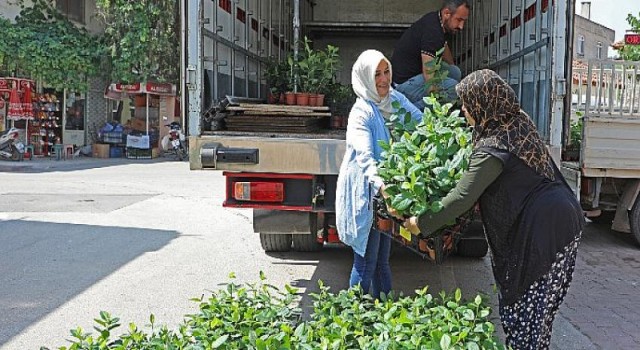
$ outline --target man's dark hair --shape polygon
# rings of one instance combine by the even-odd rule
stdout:
[[[441,9],[445,9],[445,8],[449,9],[452,13],[456,11],[457,8],[464,5],[465,6],[469,9],[471,9],[471,5],[469,0],[443,0],[442,6]]]

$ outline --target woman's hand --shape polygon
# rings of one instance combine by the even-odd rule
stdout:
[[[418,219],[415,215],[405,220],[403,226],[412,233],[412,234],[417,235],[421,232],[418,226]]]
[[[387,206],[387,212],[392,216],[400,220],[404,220],[405,218],[397,212],[397,210],[392,207],[388,205]],[[387,203],[388,203],[387,198],[388,200],[389,196],[385,191],[386,186],[383,184],[380,189],[380,193]]]

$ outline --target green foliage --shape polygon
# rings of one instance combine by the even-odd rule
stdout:
[[[0,19],[0,35],[3,39],[0,43],[0,71],[10,75],[27,77],[44,82],[48,86],[60,90],[67,88],[71,90],[82,91],[88,91],[87,78],[95,76],[99,73],[99,58],[103,51],[99,39],[91,35],[84,29],[76,26],[56,10],[55,5],[52,0],[34,0],[31,6],[26,6],[23,1],[19,1],[22,10],[13,24],[5,19]]]
[[[335,81],[335,76],[340,67],[339,48],[328,44],[325,50],[313,49],[311,46],[312,41],[305,37],[303,43],[303,49],[299,56],[297,64],[297,72],[299,75],[300,88],[305,92],[320,93],[328,93],[330,84]],[[293,58],[289,62],[293,63]]]
[[[579,149],[581,145],[582,137],[583,122],[582,118],[578,119],[578,120],[571,122],[570,129],[570,141],[569,143],[572,149]]]
[[[459,288],[451,295],[441,292],[438,299],[427,292],[428,288],[417,290],[415,296],[386,297],[376,300],[363,293],[359,287],[341,291],[337,294],[330,293],[327,288],[320,283],[320,294],[311,294],[314,299],[314,312],[310,321],[297,327],[294,334],[294,338],[302,349],[505,349],[494,336],[495,327],[488,319],[491,311],[481,296],[477,296],[471,301],[464,301]]]
[[[425,82],[425,91],[431,91],[431,93],[440,103],[444,103],[449,101],[444,101],[444,96],[440,96],[440,87],[442,82],[447,78],[448,74],[448,70],[442,67],[442,55],[444,51],[444,47],[436,52],[436,57],[433,59],[425,63],[425,69],[431,77],[428,81]]]
[[[289,69],[287,61],[279,61],[274,58],[270,58],[265,64],[264,77],[267,81],[268,88],[273,94],[277,94],[286,92],[289,81]]]
[[[441,104],[432,96],[426,99],[431,108],[425,108],[423,119],[419,124],[413,121],[409,113],[397,104],[398,113],[392,116],[389,124],[392,130],[391,143],[380,142],[383,149],[382,160],[378,166],[378,172],[386,185],[386,191],[389,195],[388,204],[404,216],[417,216],[427,213],[436,213],[442,209],[441,199],[455,186],[468,166],[469,157],[472,149],[471,140],[472,136],[470,131],[466,126],[466,121],[459,114],[459,110],[453,110],[451,103]]]
[[[618,50],[621,58],[628,61],[640,61],[640,46],[636,45],[623,45],[622,49]],[[637,17],[629,13],[627,17],[627,21],[630,25],[631,29],[637,33],[640,33],[640,12]]]
[[[145,349],[337,349],[504,349],[495,336],[495,327],[489,320],[491,309],[486,305],[486,300],[479,295],[469,301],[464,300],[459,289],[450,296],[443,292],[437,298],[428,293],[426,288],[417,291],[415,296],[394,298],[384,296],[379,300],[374,300],[359,288],[354,288],[334,294],[320,282],[320,293],[311,295],[314,300],[314,311],[309,320],[304,322],[300,321],[300,310],[294,306],[299,300],[296,289],[286,286],[284,292],[266,282],[263,273],[258,284],[239,285],[231,282],[224,288],[214,292],[208,299],[200,298],[194,299],[201,304],[199,314],[191,315],[174,331],[161,327],[156,327],[154,315],[150,317],[150,331],[142,331],[134,324],[129,324],[127,333],[118,336],[113,333],[120,325],[120,321],[106,312],[101,312],[95,328],[97,336],[78,328],[71,331],[71,346],[59,348],[64,350]]]
[[[177,82],[179,78],[179,41],[178,37],[179,29],[178,2],[174,0],[95,0],[98,11],[97,15],[105,25],[105,43],[109,60],[111,80],[127,83],[153,80],[161,82]]]

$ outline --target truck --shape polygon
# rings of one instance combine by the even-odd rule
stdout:
[[[561,169],[576,193],[586,214],[593,222],[611,225],[611,229],[621,232],[632,233],[636,241],[640,244],[640,158],[640,62],[604,60],[591,60],[587,64],[573,68],[572,76],[572,115],[578,114],[581,126],[578,131],[580,135],[579,154],[573,160],[566,156]]]
[[[268,60],[284,60],[298,51],[303,37],[310,38],[314,46],[320,48],[332,45],[340,48],[343,65],[337,77],[341,83],[350,84],[350,68],[360,52],[370,48],[378,49],[390,58],[395,43],[406,29],[423,14],[440,8],[441,0],[355,0],[349,1],[327,0],[181,0],[182,45],[181,106],[189,137],[189,161],[191,170],[221,170],[226,182],[224,207],[253,208],[253,226],[265,251],[316,251],[322,249],[324,242],[339,242],[335,226],[335,196],[336,182],[345,148],[345,130],[322,129],[311,132],[268,132],[259,126],[241,131],[222,130],[215,125],[225,106],[264,101],[268,93],[264,74]],[[603,179],[587,186],[581,185],[592,175],[588,147],[579,162],[562,163],[562,152],[567,147],[571,122],[571,92],[574,3],[569,1],[528,0],[472,1],[470,15],[464,29],[449,43],[456,64],[464,74],[483,67],[493,69],[506,79],[519,96],[522,106],[536,124],[552,155],[570,180],[578,196],[585,191],[590,195],[606,186],[609,177],[622,174],[611,171],[597,173]],[[639,219],[637,197],[638,159],[623,173],[636,179],[636,190],[624,189],[622,208],[632,207],[626,218],[637,231]],[[591,145],[590,133],[597,117],[585,116],[585,147]],[[486,241],[482,249],[469,249],[481,257],[486,253]],[[602,200],[586,205],[592,209],[609,203]],[[628,145],[636,144],[639,133],[635,133]]]

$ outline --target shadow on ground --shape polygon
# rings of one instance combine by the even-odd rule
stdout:
[[[449,256],[440,266],[426,260],[406,248],[396,246],[390,261],[392,270],[393,288],[395,292],[405,295],[413,295],[415,291],[428,286],[428,291],[435,296],[441,291],[452,292],[457,288],[461,289],[465,298],[471,299],[479,293],[489,296],[495,304],[497,298],[493,285],[494,281],[490,269],[489,258],[468,258],[456,256]],[[291,265],[312,263],[316,265],[315,271],[310,280],[304,279],[298,279],[291,282],[292,286],[306,289],[299,304],[303,309],[303,317],[308,317],[312,311],[313,299],[309,294],[319,292],[318,283],[319,279],[335,293],[348,288],[349,277],[353,259],[353,254],[350,248],[340,245],[332,244],[325,246],[321,252],[313,253],[279,253],[271,255],[284,261],[275,264]]]
[[[138,159],[116,158],[109,158],[105,159],[86,157],[79,157],[67,160],[57,160],[50,158],[34,158],[34,160],[12,161],[0,161],[0,173],[35,173],[64,172],[77,171],[98,168],[104,168],[114,166],[118,166],[126,164],[145,164],[163,162],[172,162],[177,161],[173,155],[168,155],[165,157],[159,157],[151,159]]]
[[[159,250],[178,236],[178,232],[135,228],[111,227],[43,222],[28,222],[29,231],[24,232],[25,222],[21,220],[0,221],[0,326],[0,347],[23,330],[63,304],[137,257],[147,252]]]

